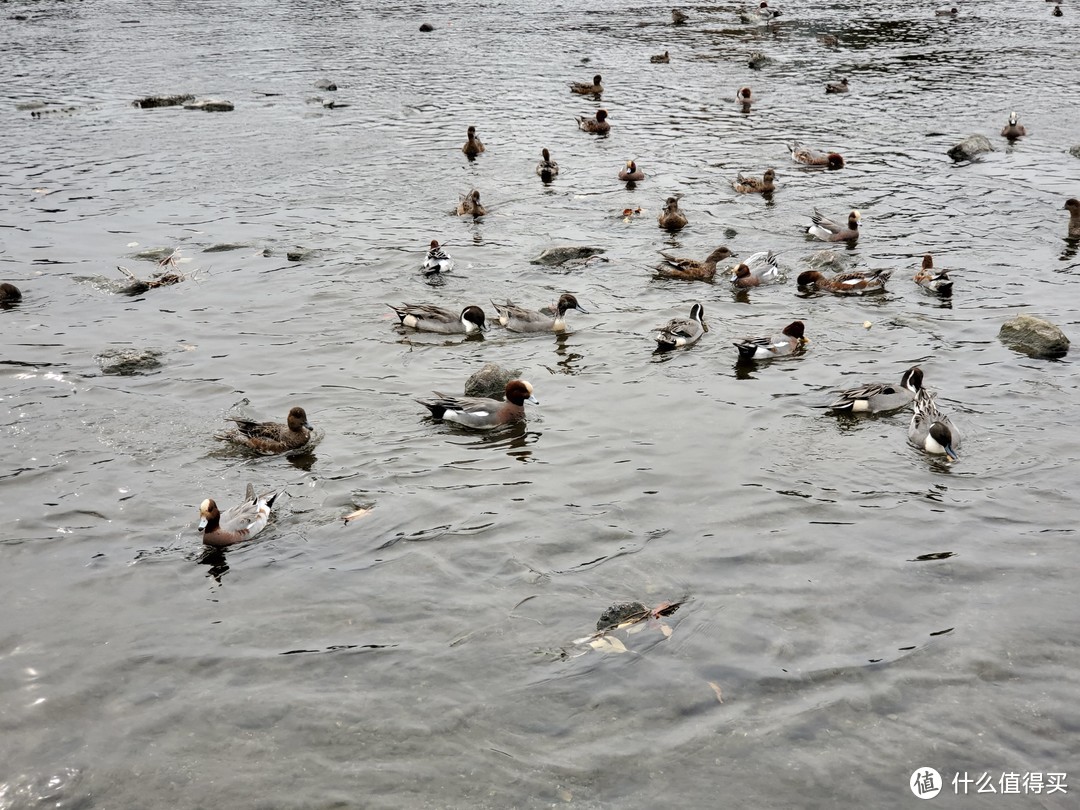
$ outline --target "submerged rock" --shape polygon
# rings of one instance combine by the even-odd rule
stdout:
[[[149,348],[132,348],[122,349],[106,349],[95,356],[95,360],[99,363],[102,373],[108,375],[131,376],[145,373],[163,366],[162,358],[165,353],[159,349]]]
[[[314,251],[303,247],[297,247],[286,251],[286,257],[289,262],[300,262],[309,258],[313,255]]]
[[[201,110],[210,112],[221,111],[234,111],[234,106],[232,102],[224,99],[199,99],[199,100],[184,104],[184,109],[193,110]]]
[[[954,161],[971,160],[980,155],[985,153],[995,151],[989,140],[984,136],[979,134],[975,134],[969,136],[959,143],[950,148],[947,153]]]
[[[772,61],[772,59],[760,51],[755,51],[750,54],[748,62],[748,67],[756,70],[761,68]]]
[[[1070,154],[1075,157],[1080,158],[1080,145],[1075,145],[1068,150]]]
[[[504,395],[507,383],[520,377],[521,370],[508,370],[495,363],[487,363],[478,371],[469,377],[465,384],[464,391],[464,396],[495,397],[500,398]]]
[[[137,252],[131,255],[132,259],[145,260],[159,262],[167,259],[174,254],[177,248],[160,247],[162,248],[149,248],[145,250]]]
[[[335,83],[327,79],[320,79],[313,84],[316,89],[327,91],[337,91],[338,87]]]
[[[430,32],[434,30],[434,27],[428,23],[424,23],[419,26],[419,31],[424,32]]]
[[[1009,348],[1032,357],[1059,358],[1065,355],[1069,348],[1070,342],[1061,329],[1047,320],[1028,314],[1020,314],[1002,325],[998,337]]]
[[[206,248],[202,252],[207,253],[224,252],[249,248],[250,245],[242,243],[219,243]]]
[[[582,261],[606,252],[602,249],[588,246],[570,246],[556,246],[544,250],[539,257],[531,261],[532,264],[541,264],[551,266],[557,266],[573,260]]]
[[[22,293],[16,286],[8,282],[0,283],[0,306],[5,307],[18,303],[22,300]]]
[[[132,102],[132,105],[138,108],[150,108],[174,106],[185,104],[194,101],[194,96],[190,94],[178,94],[174,95],[158,95],[145,97]]]
[[[640,602],[629,602],[627,603],[614,603],[604,611],[597,623],[597,631],[603,631],[616,626],[634,617],[649,613],[649,608]]]

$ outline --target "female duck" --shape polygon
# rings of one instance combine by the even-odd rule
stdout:
[[[1070,217],[1068,228],[1068,234],[1069,238],[1080,238],[1080,201],[1076,198],[1070,198],[1064,203],[1063,209],[1069,211]]]
[[[600,109],[595,114],[595,118],[590,119],[582,116],[577,117],[579,127],[582,131],[595,134],[607,134],[610,130],[610,125],[607,120],[608,116],[608,112],[604,109]]]
[[[823,166],[833,170],[844,168],[844,159],[839,153],[833,152],[826,153],[808,148],[796,142],[789,145],[792,159],[796,162],[811,166]]]
[[[474,126],[469,126],[467,132],[467,142],[462,146],[462,151],[468,158],[473,158],[485,151],[484,145],[476,135]]]
[[[801,273],[797,278],[797,286],[805,288],[811,288],[839,295],[857,295],[880,292],[884,291],[885,284],[891,275],[891,271],[875,271],[868,273],[853,271],[832,276],[826,276],[816,270],[811,270]]]
[[[923,256],[921,268],[915,275],[913,279],[918,285],[929,292],[944,296],[952,295],[953,283],[945,270],[935,270],[933,264],[933,256],[928,253]]]
[[[677,197],[668,197],[665,203],[665,207],[658,217],[659,227],[668,231],[672,232],[680,230],[688,224],[688,220],[679,207],[679,203]]]
[[[298,449],[307,444],[311,438],[311,426],[308,422],[305,410],[298,406],[290,409],[285,424],[270,422],[260,422],[236,418],[229,419],[238,426],[216,437],[235,443],[264,454],[276,454]]]
[[[486,210],[480,201],[480,192],[474,188],[466,195],[462,196],[457,207],[456,212],[458,216],[472,215],[475,219],[486,215]]]
[[[252,485],[248,483],[244,502],[221,513],[214,499],[205,499],[200,506],[200,521],[198,525],[203,534],[203,543],[210,546],[221,547],[238,543],[251,539],[265,527],[268,521],[272,507],[280,492],[256,496]]]
[[[443,250],[438,241],[433,239],[430,243],[430,247],[428,251],[421,271],[428,276],[449,272],[454,268],[454,260]]]
[[[739,361],[766,360],[791,355],[805,344],[804,325],[803,321],[795,321],[787,326],[778,334],[768,337],[746,338],[734,344],[739,352]]]
[[[725,246],[719,246],[703,261],[686,258],[679,258],[665,251],[660,252],[665,260],[664,264],[657,266],[657,272],[661,277],[685,280],[711,280],[715,277],[717,263],[735,255]]]
[[[735,191],[739,193],[757,193],[770,194],[775,191],[775,169],[769,168],[765,172],[762,178],[746,175],[739,173],[736,180],[732,181],[732,186]]]
[[[562,332],[566,330],[565,313],[572,308],[588,315],[588,311],[581,307],[574,295],[567,293],[561,295],[554,308],[537,311],[529,310],[508,301],[504,304],[492,303],[498,313],[499,322],[510,331],[519,332]]]
[[[541,178],[544,183],[549,183],[559,174],[559,167],[557,163],[551,159],[548,148],[543,148],[541,153],[542,159],[536,166],[536,174]]]
[[[705,321],[703,305],[699,303],[693,303],[689,318],[676,318],[671,320],[665,325],[659,328],[655,338],[660,352],[692,345],[698,341],[704,333],[708,331],[708,327]]]
[[[910,443],[930,454],[944,455],[953,460],[957,459],[961,441],[961,437],[949,418],[938,409],[934,395],[928,389],[920,389],[914,400],[914,414],[910,423],[908,433]]]
[[[637,166],[635,161],[631,160],[626,163],[625,168],[621,169],[618,176],[620,181],[627,182],[636,182],[644,180],[645,176],[642,170]]]
[[[825,217],[815,209],[811,218],[812,224],[806,228],[806,233],[823,241],[831,242],[846,241],[854,241],[858,239],[861,216],[860,212],[856,210],[850,211],[846,227],[832,220]]]
[[[418,305],[404,304],[399,307],[388,305],[397,315],[401,325],[421,331],[449,334],[471,334],[489,330],[483,310],[475,305],[466,306],[460,314],[438,306],[424,304]]]
[[[662,54],[654,55],[650,56],[650,62],[656,64],[666,64],[670,62],[669,53],[666,49]]]
[[[840,413],[866,413],[879,414],[901,409],[911,403],[922,388],[923,372],[919,367],[914,367],[904,372],[899,386],[879,383],[870,384],[838,392],[837,396],[831,403],[814,407],[824,408]]]
[[[524,403],[539,404],[538,400],[533,396],[533,389],[530,383],[524,380],[511,380],[505,387],[505,402],[483,397],[457,397],[435,391],[437,399],[415,400],[430,411],[433,418],[448,422],[453,422],[473,429],[487,430],[526,419]]]
[[[592,83],[580,82],[574,82],[569,85],[572,92],[576,94],[589,95],[589,94],[598,95],[602,93],[604,89],[602,83],[602,78],[599,73],[593,77]]]
[[[826,94],[832,94],[847,93],[849,89],[848,80],[846,77],[837,82],[830,82],[826,84],[825,90]]]
[[[751,255],[731,271],[729,281],[735,288],[745,288],[754,287],[779,281],[782,277],[782,272],[776,260],[775,254],[770,251],[763,251]]]

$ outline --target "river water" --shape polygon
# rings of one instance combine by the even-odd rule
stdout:
[[[512,1],[470,4],[62,2],[0,4],[0,278],[23,289],[24,302],[0,313],[3,454],[0,469],[0,808],[659,807],[910,807],[912,771],[933,766],[945,780],[939,806],[1077,807],[1079,790],[963,798],[954,778],[1080,776],[1080,635],[1076,594],[1080,423],[1076,364],[1017,355],[997,340],[999,324],[1019,311],[1042,315],[1080,338],[1077,242],[1066,240],[1065,198],[1079,195],[1080,41],[1073,4],[1055,19],[1046,3],[962,5],[959,19],[935,17],[930,4],[841,2],[791,8],[770,28],[739,22],[736,3],[684,6],[691,22],[675,29],[666,7]],[[898,377],[916,363],[965,436],[960,460],[945,464],[907,446],[907,413],[853,421],[812,409],[838,387]],[[583,303],[567,336],[491,333],[469,340],[400,333],[386,302],[546,304],[567,290]],[[430,421],[412,398],[460,386],[488,360],[522,370],[541,402],[524,426],[479,436]],[[895,270],[886,294],[855,300],[797,293],[792,277],[823,249],[801,233],[814,206],[835,217],[862,210],[862,240],[835,253],[857,267]],[[790,281],[737,296],[726,285],[655,280],[658,249],[701,258],[725,242],[741,256],[774,249]],[[297,458],[246,456],[212,438],[242,402],[265,419],[302,404],[323,440]],[[271,525],[253,542],[208,556],[195,529],[202,499],[237,504],[249,480],[261,491],[287,487]],[[580,643],[611,603],[686,601],[677,612],[599,650]],[[811,342],[801,357],[736,369],[733,339],[772,332],[799,317]],[[712,330],[691,350],[654,356],[651,331],[701,300]],[[178,248],[183,282],[133,297],[117,294],[118,264],[145,278],[157,269],[140,251]],[[132,108],[135,97],[184,92],[233,100],[233,113]],[[98,354],[130,348],[161,350],[162,367],[132,377],[102,374]],[[612,134],[596,139],[574,126],[600,106],[565,86],[602,73]],[[952,301],[928,297],[910,279],[927,250],[957,281]],[[846,169],[810,172],[789,162],[786,141],[843,152]],[[596,245],[606,260],[558,269],[529,262],[556,244]],[[774,166],[780,179],[772,201],[732,193],[730,178]],[[458,262],[442,286],[428,286],[417,270],[432,237]],[[987,134],[996,150],[977,162],[953,164],[944,152],[970,133]],[[655,226],[663,198],[678,193],[691,224],[673,237]],[[475,223],[451,214],[460,194],[478,187],[490,213]],[[532,172],[545,145],[563,170],[548,188]],[[1012,146],[997,134],[1013,108],[1031,133]],[[488,151],[472,164],[459,151],[474,124]],[[629,157],[648,175],[631,191],[615,179]],[[759,97],[747,115],[732,100],[744,83]],[[849,76],[848,95],[825,96],[824,82]],[[746,66],[751,49],[773,58],[759,72]],[[346,526],[340,518],[360,506],[373,511]]]

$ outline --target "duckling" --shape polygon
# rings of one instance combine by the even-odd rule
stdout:
[[[658,220],[660,228],[673,232],[680,230],[687,225],[688,221],[686,217],[679,208],[679,203],[677,197],[668,197],[663,210],[659,215]]]
[[[400,306],[387,305],[396,312],[402,326],[424,331],[445,334],[472,334],[489,330],[483,309],[474,305],[467,306],[459,313],[438,306],[425,304],[404,304]]]
[[[468,158],[474,158],[485,151],[484,145],[476,135],[474,126],[469,126],[467,132],[467,142],[462,146],[462,151]]]
[[[572,93],[587,95],[597,95],[602,93],[604,89],[602,83],[602,75],[596,74],[593,78],[592,83],[582,82],[573,82],[569,84]]]
[[[741,362],[756,360],[766,360],[793,354],[807,342],[804,336],[805,326],[802,321],[795,321],[788,325],[779,333],[770,337],[747,338],[735,343]]]
[[[1000,135],[1010,140],[1014,140],[1027,134],[1024,126],[1018,123],[1018,114],[1014,111],[1010,113],[1008,122],[1002,130]]]
[[[575,309],[586,314],[590,313],[580,306],[575,296],[564,292],[553,309],[545,308],[538,311],[529,310],[508,301],[504,304],[492,303],[497,312],[500,323],[510,331],[519,332],[562,332],[566,330],[565,314],[568,310]]]
[[[1080,201],[1076,198],[1069,198],[1062,207],[1070,212],[1070,216],[1068,231],[1069,238],[1080,238]]]
[[[285,424],[270,422],[260,422],[237,418],[228,419],[236,424],[235,428],[218,435],[214,438],[238,444],[266,455],[283,453],[301,448],[311,440],[311,426],[308,422],[305,410],[298,406],[290,409]]]
[[[727,246],[720,246],[710,253],[708,257],[702,261],[686,258],[680,258],[664,251],[660,252],[665,260],[665,264],[657,266],[658,275],[665,278],[688,280],[711,280],[715,277],[717,263],[734,255]]]
[[[915,397],[914,404],[914,412],[908,430],[909,442],[928,453],[938,455],[944,454],[951,460],[957,460],[961,441],[960,435],[948,416],[944,415],[938,408],[934,394],[927,389],[921,388]]]
[[[952,294],[953,288],[953,283],[945,270],[935,270],[933,264],[933,256],[928,253],[923,256],[921,268],[915,275],[913,279],[917,284],[929,292],[935,293],[942,296],[948,296]]]
[[[643,172],[637,165],[635,161],[631,160],[626,163],[625,169],[620,170],[618,177],[620,181],[627,182],[635,182],[644,180],[645,176]]]
[[[860,212],[856,210],[850,212],[846,227],[839,224],[825,217],[816,208],[812,216],[812,224],[806,228],[806,233],[823,241],[833,242],[842,241],[854,241],[858,239],[859,233]]]
[[[548,148],[543,148],[541,153],[542,159],[536,166],[536,174],[541,178],[544,183],[549,183],[559,174],[559,167],[557,163],[551,159]]]
[[[674,8],[671,13],[673,25],[681,25],[686,23],[689,19],[688,15],[679,8]]]
[[[838,82],[831,82],[826,84],[825,90],[826,94],[848,93],[849,89],[848,79],[845,77]]]
[[[704,309],[701,303],[693,303],[689,318],[674,318],[665,325],[659,328],[655,336],[659,352],[694,345],[708,329],[704,317]]]
[[[459,397],[435,391],[437,399],[415,400],[429,410],[433,418],[447,422],[453,422],[472,429],[489,430],[508,424],[524,420],[526,416],[524,406],[526,402],[537,405],[539,401],[534,397],[532,384],[524,380],[511,380],[506,385],[504,403],[492,398],[480,397]]]
[[[236,544],[253,538],[266,526],[275,500],[280,496],[281,492],[272,493],[256,496],[253,486],[249,482],[246,492],[245,501],[241,504],[230,508],[222,513],[213,499],[205,499],[200,506],[200,521],[198,526],[203,536],[203,543],[210,546],[221,547]]]
[[[607,134],[610,130],[610,125],[607,120],[608,116],[608,112],[604,109],[600,109],[595,114],[595,118],[592,119],[580,116],[577,117],[579,128],[583,131],[596,134]]]
[[[666,64],[670,61],[669,57],[669,53],[666,49],[662,54],[654,55],[650,57],[650,62],[656,64]]]
[[[763,251],[751,255],[743,262],[732,269],[729,278],[730,283],[737,288],[749,288],[771,283],[783,279],[783,274],[772,251]]]
[[[486,210],[480,201],[480,192],[474,188],[467,194],[462,196],[457,207],[456,212],[458,216],[470,215],[476,218],[486,215]]]
[[[736,180],[732,181],[732,186],[735,191],[739,193],[757,193],[770,194],[775,191],[775,187],[774,182],[776,174],[774,169],[768,168],[761,179],[739,173]]]
[[[799,287],[812,287],[819,290],[839,295],[857,295],[884,291],[885,283],[891,275],[891,271],[876,271],[869,273],[854,271],[839,274],[829,277],[813,269],[800,274],[796,280]]]
[[[831,169],[839,169],[844,167],[844,159],[840,154],[835,152],[825,153],[807,148],[797,142],[789,145],[792,158],[796,162],[811,166],[825,166]]]

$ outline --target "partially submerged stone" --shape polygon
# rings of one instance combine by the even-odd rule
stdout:
[[[1021,314],[1004,323],[1000,329],[998,338],[1009,348],[1032,357],[1049,358],[1059,358],[1065,355],[1069,348],[1070,342],[1061,329],[1051,322],[1039,317],[1027,314]]]
[[[582,261],[604,253],[604,249],[587,246],[564,245],[547,248],[535,259],[530,263],[552,266],[557,266],[570,261]]]
[[[521,370],[508,370],[495,363],[487,363],[478,371],[469,377],[465,384],[463,395],[473,397],[503,397],[507,383],[515,379],[520,379]]]
[[[971,160],[985,153],[995,151],[993,146],[985,136],[978,134],[972,134],[948,150],[949,157],[956,161]]]
[[[1080,158],[1080,145],[1075,145],[1070,148],[1069,151],[1070,154],[1075,157]]]
[[[99,363],[102,373],[108,375],[131,376],[145,373],[163,366],[164,351],[153,348],[137,348],[133,347],[122,349],[105,349],[95,356],[95,360]]]
[[[194,95],[188,94],[177,94],[173,95],[155,95],[149,96],[133,101],[132,105],[138,108],[152,108],[174,106],[185,104],[194,101]]]
[[[337,91],[338,87],[335,83],[327,79],[321,79],[313,83],[316,89],[327,91]]]
[[[199,100],[184,104],[184,109],[193,110],[201,110],[210,112],[233,111],[234,107],[233,102],[223,99],[199,99]]]
[[[602,614],[596,625],[598,631],[603,631],[617,626],[630,619],[643,617],[649,613],[649,608],[640,602],[628,602],[626,603],[615,603],[608,607]]]

